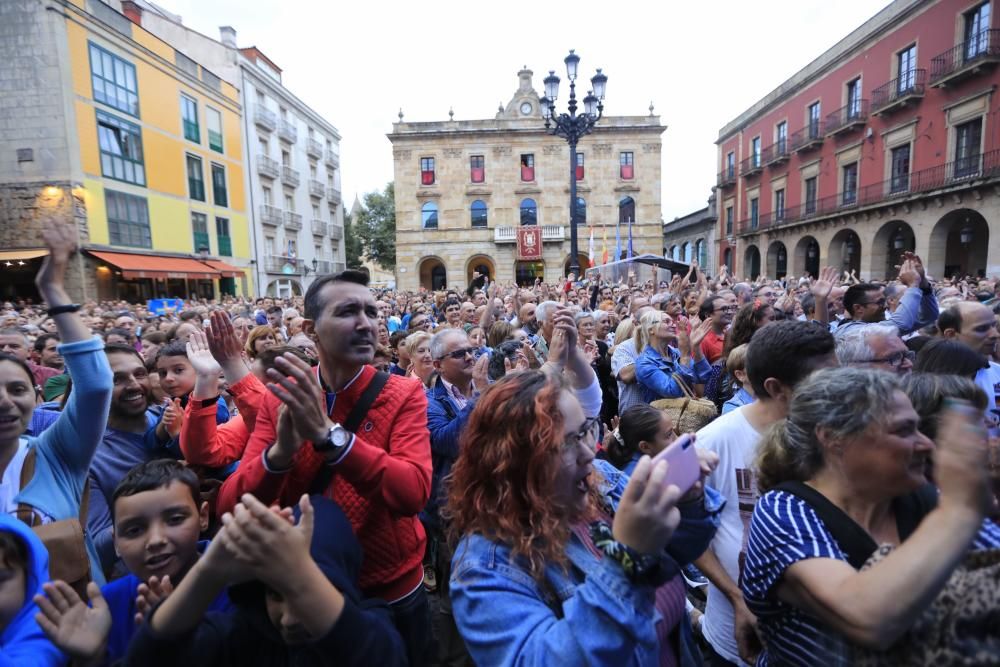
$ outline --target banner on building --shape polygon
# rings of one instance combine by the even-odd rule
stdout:
[[[517,260],[540,260],[542,257],[542,248],[541,229],[536,226],[525,226],[517,228]]]

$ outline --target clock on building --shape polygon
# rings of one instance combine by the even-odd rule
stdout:
[[[520,110],[523,115],[527,115],[531,113],[533,109],[532,103],[525,101],[520,106]]]

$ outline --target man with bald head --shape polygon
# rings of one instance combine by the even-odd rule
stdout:
[[[977,373],[975,380],[988,396],[987,418],[991,421],[990,436],[1000,436],[1000,365],[993,361],[993,356],[1000,341],[1000,332],[995,318],[990,308],[978,302],[961,302],[944,310],[938,318],[937,325],[942,336],[959,341],[982,355],[988,365]]]

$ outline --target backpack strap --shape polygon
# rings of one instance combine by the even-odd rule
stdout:
[[[342,425],[350,433],[355,434],[377,397],[388,382],[390,374],[383,371],[377,371],[361,395]],[[323,494],[331,481],[334,473],[334,467],[324,464],[310,487],[310,495]]]
[[[19,489],[23,490],[34,477],[37,457],[37,450],[30,446],[23,462],[19,479]],[[16,517],[31,528],[42,524],[41,518],[31,505],[19,502],[16,511]],[[90,491],[89,478],[85,481],[82,493],[79,514],[79,520],[82,527],[86,530],[89,506],[89,495]]]
[[[848,561],[855,569],[860,570],[871,554],[877,550],[878,546],[868,533],[850,517],[815,489],[800,481],[787,481],[776,486],[775,490],[785,491],[805,501],[814,511],[834,538],[841,550],[847,555]]]

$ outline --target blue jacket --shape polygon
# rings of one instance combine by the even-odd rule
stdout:
[[[660,616],[654,605],[655,588],[631,583],[615,561],[598,557],[573,534],[565,549],[570,565],[568,572],[554,565],[546,566],[544,588],[534,579],[524,561],[511,559],[510,547],[478,534],[464,536],[454,551],[450,589],[454,618],[476,665],[655,665],[660,662],[656,626]],[[724,501],[715,490],[706,488],[704,501],[681,507],[682,520],[668,547],[667,552],[678,565],[687,564],[702,554],[713,538]],[[629,478],[606,461],[594,460],[594,467],[606,478],[602,490],[615,509]],[[686,620],[681,621],[681,664],[700,664]]]
[[[899,331],[900,336],[904,336],[935,322],[939,315],[939,305],[936,297],[932,290],[925,292],[918,287],[909,287],[903,293],[896,311],[892,313],[885,319],[885,323],[894,325]],[[866,322],[850,319],[840,320],[838,325],[831,329],[836,336],[840,336],[854,327],[867,325]]]
[[[464,409],[460,409],[443,384],[442,378],[438,376],[433,387],[427,390],[428,406],[428,428],[430,432],[432,457],[432,487],[430,497],[424,510],[421,514],[421,519],[426,525],[439,527],[438,507],[446,501],[443,480],[448,474],[459,453],[459,440],[462,432],[475,405],[475,399],[470,400]]]
[[[35,614],[40,611],[32,599],[34,595],[42,593],[41,585],[49,580],[48,563],[48,554],[43,544],[29,527],[14,517],[0,514],[0,531],[11,533],[25,545],[28,556],[28,562],[25,574],[25,600],[21,608],[5,628],[0,628],[0,667],[45,667],[65,664],[67,659],[46,637],[35,620]]]
[[[653,346],[647,346],[640,355],[636,363],[636,379],[643,391],[645,403],[664,398],[676,398],[686,395],[672,376],[673,372],[679,374],[693,390],[693,385],[705,382],[712,374],[712,365],[704,358],[685,366],[680,363],[680,353],[676,348],[668,347],[670,358],[666,360]]]
[[[65,360],[66,368],[73,381],[73,388],[64,410],[56,421],[37,437],[29,438],[28,446],[37,449],[35,475],[15,498],[16,502],[28,504],[56,520],[78,518],[83,488],[86,482],[91,461],[105,431],[113,386],[111,371],[99,337],[87,340],[64,344],[58,348]],[[91,568],[92,579],[100,585],[105,581],[97,551],[88,531],[85,537]]]

